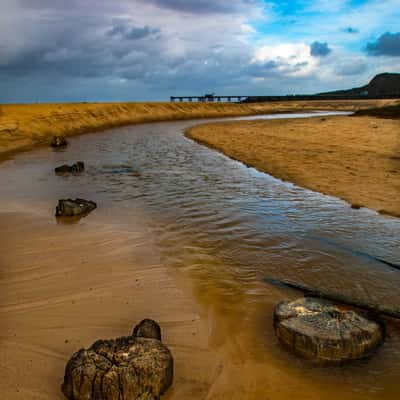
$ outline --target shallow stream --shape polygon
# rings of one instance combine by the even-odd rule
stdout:
[[[400,307],[400,272],[377,259],[400,264],[400,219],[380,215],[368,209],[354,210],[344,201],[307,190],[264,174],[194,142],[183,135],[184,129],[200,121],[180,121],[139,125],[71,138],[69,147],[63,152],[41,149],[20,155],[0,165],[0,211],[27,211],[49,216],[53,214],[58,198],[81,197],[96,201],[99,208],[79,223],[94,224],[111,221],[121,229],[129,231],[131,215],[145,214],[150,222],[147,228],[157,235],[157,243],[166,263],[177,273],[189,278],[193,290],[203,309],[215,323],[209,336],[214,347],[229,354],[232,364],[224,373],[243,381],[243,397],[265,398],[332,399],[340,397],[348,399],[396,399],[400,392],[400,326],[393,322],[389,324],[389,336],[384,345],[373,358],[338,368],[317,368],[293,357],[281,349],[274,336],[272,328],[272,310],[277,301],[298,296],[300,292],[271,286],[264,281],[265,277],[281,278],[348,295],[354,298]],[[79,176],[59,177],[54,174],[54,167],[80,160],[86,163],[86,172]],[[313,114],[268,115],[263,118],[287,118],[317,116]]]

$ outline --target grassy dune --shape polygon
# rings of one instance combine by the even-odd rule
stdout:
[[[358,110],[355,114],[355,116],[372,116],[382,118],[396,119],[400,119],[400,103],[398,104],[390,105],[382,107],[368,109]]]
[[[333,110],[356,110],[385,105],[392,102],[387,100],[376,101],[366,100],[359,101],[319,101],[297,102],[281,102],[250,104],[209,103],[97,103],[0,105],[0,156],[6,156],[17,151],[26,150],[34,146],[48,143],[53,135],[64,135],[68,136],[131,124],[155,121],[249,115],[278,112],[318,109]]]

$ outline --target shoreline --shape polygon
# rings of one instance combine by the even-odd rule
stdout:
[[[271,113],[308,111],[316,109],[330,111],[356,111],[396,103],[396,100],[350,100],[324,101],[314,100],[298,102],[294,101],[262,103],[117,103],[81,103],[59,104],[42,104],[0,105],[0,161],[22,151],[26,151],[39,146],[48,145],[54,135],[70,136],[99,131],[133,124],[162,121],[243,116],[266,114]]]
[[[218,151],[248,166],[269,174],[281,180],[327,195],[334,196],[346,201],[355,209],[363,207],[372,209],[381,214],[400,218],[400,206],[396,200],[398,196],[400,176],[399,154],[400,146],[400,120],[386,119],[365,116],[355,117],[330,116],[321,118],[282,120],[225,122],[198,125],[185,131],[185,135],[196,142]]]
[[[146,221],[141,218],[133,221],[134,231],[127,232],[103,223],[86,223],[74,225],[60,225],[51,220],[31,213],[0,212],[0,239],[3,246],[2,261],[0,288],[0,350],[2,391],[4,398],[63,400],[60,388],[66,363],[73,353],[83,347],[87,347],[97,340],[129,335],[136,323],[145,318],[153,318],[161,324],[163,341],[171,350],[174,356],[175,372],[174,384],[167,392],[165,399],[202,399],[206,396],[221,363],[220,355],[211,350],[209,343],[210,323],[190,294],[191,288],[164,265],[161,257],[152,243],[153,238],[146,228]]]

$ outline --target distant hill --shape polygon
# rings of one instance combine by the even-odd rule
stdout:
[[[375,99],[381,99],[400,98],[400,73],[383,73],[375,76],[367,85],[360,87],[347,90],[342,90],[320,93],[316,94],[302,95],[272,96],[250,96],[240,102],[244,103],[260,102],[281,101],[297,101],[320,100],[342,100]]]
[[[375,76],[367,85],[360,87],[347,90],[342,90],[330,92],[319,93],[317,96],[347,96],[351,97],[360,96],[370,97],[381,96],[392,96],[396,97],[400,96],[400,73],[383,73]]]

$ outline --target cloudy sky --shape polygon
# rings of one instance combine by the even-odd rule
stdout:
[[[400,0],[289,0],[285,1],[269,0],[0,0],[0,102],[166,100],[171,95],[203,94],[210,91],[220,94],[260,95],[310,93],[363,85],[379,72],[400,72]]]

